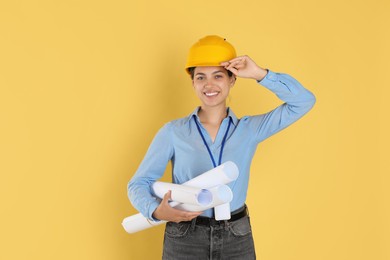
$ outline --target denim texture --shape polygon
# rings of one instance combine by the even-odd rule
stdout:
[[[181,223],[168,222],[165,229],[163,255],[162,259],[165,260],[217,260],[223,259],[230,260],[249,260],[256,259],[254,244],[249,215],[232,222],[221,222],[210,226],[196,225],[195,221],[189,222],[179,222]]]

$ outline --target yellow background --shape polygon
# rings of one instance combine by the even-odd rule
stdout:
[[[311,0],[243,1],[179,1],[86,1],[29,1],[23,0],[0,2],[0,219],[0,259],[161,259],[163,226],[131,235],[121,228],[122,218],[137,213],[127,199],[126,184],[136,170],[156,132],[165,122],[188,115],[199,104],[183,68],[188,49],[198,39],[208,34],[217,34],[227,38],[236,48],[239,55],[248,54],[262,67],[291,74],[316,95],[317,103],[313,110],[295,124],[260,144],[253,161],[248,200],[258,259],[266,260],[389,260],[390,256],[389,125],[389,108],[385,103],[389,94],[390,56],[390,5],[388,0],[365,1]],[[281,103],[272,93],[249,80],[239,79],[231,94],[230,105],[239,117],[267,112]]]

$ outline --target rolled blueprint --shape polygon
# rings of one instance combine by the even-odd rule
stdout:
[[[212,203],[213,199],[213,193],[206,189],[197,188],[189,186],[170,183],[157,181],[152,184],[152,189],[155,195],[156,196],[162,199],[167,192],[171,189],[171,200],[177,202],[184,203],[201,207],[206,207]]]
[[[233,194],[230,188],[226,185],[220,185],[209,189],[209,190],[212,195],[212,203],[206,206],[201,206],[190,204],[179,204],[174,208],[189,211],[204,211],[204,210],[212,208],[222,204],[229,204],[229,203],[233,198]]]
[[[147,229],[154,226],[160,225],[164,223],[166,223],[166,221],[158,221],[160,222],[151,221],[147,218],[146,218],[140,213],[127,217],[123,220],[122,225],[126,231],[126,232],[131,233],[135,233],[142,230]]]
[[[216,218],[217,220],[228,219],[230,218],[230,211],[229,202],[233,199],[233,194],[230,188],[226,185],[220,185],[209,190],[214,195],[212,196],[213,200],[209,205],[205,206],[195,205],[189,204],[185,204],[175,201],[169,202],[170,206],[180,210],[193,211],[203,211],[221,205],[228,205],[229,213],[229,218],[225,218],[217,219],[217,215]],[[146,218],[140,213],[125,218],[122,223],[125,230],[129,233],[134,233],[151,227],[166,223],[166,221],[153,221]],[[226,212],[225,214],[221,216],[226,216]]]
[[[230,182],[234,181],[238,178],[239,172],[238,168],[235,163],[231,161],[228,161],[190,180],[182,184],[194,187],[207,189],[212,187],[230,183]]]
[[[236,180],[239,174],[238,168],[235,163],[228,161],[219,166],[204,173],[182,184],[183,185],[204,189],[209,189],[218,186],[224,185]],[[140,213],[138,214],[127,217],[123,220],[122,225],[127,233],[133,233],[161,224],[166,223],[166,221],[157,221],[159,222],[152,221],[146,218]],[[229,194],[226,190],[221,193],[221,198],[229,198]],[[182,206],[185,205],[174,201],[169,204],[175,208],[180,205]],[[217,206],[213,201],[212,204],[213,205]],[[228,201],[226,201],[220,204],[224,204]],[[229,187],[230,193],[231,191]]]
[[[227,220],[231,218],[230,203],[225,203],[214,207],[214,211],[215,219],[219,221],[220,220]]]

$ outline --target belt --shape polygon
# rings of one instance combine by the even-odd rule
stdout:
[[[245,205],[242,210],[234,214],[232,214],[230,219],[228,220],[215,220],[215,218],[212,218],[200,216],[195,219],[191,221],[188,221],[188,223],[192,223],[192,221],[195,221],[196,225],[209,226],[218,225],[224,223],[226,222],[224,221],[232,222],[242,218],[248,215],[248,213],[246,205]]]

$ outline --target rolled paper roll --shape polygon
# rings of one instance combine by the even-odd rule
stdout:
[[[228,220],[231,218],[230,203],[225,203],[214,207],[214,211],[215,219],[219,221],[220,220]]]
[[[189,204],[179,204],[174,208],[189,211],[203,211],[217,206],[223,204],[229,204],[229,203],[233,198],[233,194],[230,188],[226,185],[219,185],[208,190],[211,192],[213,200],[212,201],[208,206],[201,206]]]
[[[228,161],[190,180],[182,184],[188,186],[207,189],[216,186],[227,184],[234,181],[238,178],[239,172],[238,168],[235,163],[231,161]]]
[[[135,233],[139,231],[143,230],[156,226],[166,223],[168,221],[162,221],[164,220],[158,221],[154,221],[150,220],[142,215],[143,214],[139,213],[125,218],[124,220],[123,218],[122,225],[123,227],[127,233]],[[171,202],[169,203],[171,207],[174,207],[180,204],[179,202]]]
[[[174,201],[169,203],[171,207],[184,210],[191,211],[201,211],[212,208],[227,202],[227,205],[232,200],[233,196],[231,189],[226,185],[222,185],[213,188],[209,190],[213,195],[213,199],[212,203],[207,206],[200,206],[188,204],[184,204]],[[122,225],[127,233],[133,233],[166,223],[166,221],[152,221],[146,218],[140,213],[133,215],[128,217],[123,220]]]
[[[236,180],[239,174],[238,168],[233,161],[227,161],[219,166],[204,173],[182,184],[183,185],[204,189],[209,189],[218,186],[224,185]],[[133,215],[124,219],[122,225],[128,233],[133,233],[161,224],[166,223],[166,221],[161,221],[155,222],[149,220],[139,213],[140,214]],[[221,204],[227,203],[222,201],[229,197],[228,192],[222,191],[220,196],[221,200]],[[175,208],[180,205],[185,205],[178,202],[170,202],[170,205]],[[213,200],[213,202],[208,206],[215,204],[215,206],[209,207],[210,208],[217,206]],[[227,194],[227,197],[222,196]],[[219,196],[213,196],[214,198]],[[202,210],[209,209],[206,208]],[[231,191],[229,187],[230,193]]]
[[[131,233],[135,233],[142,230],[148,229],[148,228],[166,223],[166,221],[157,221],[159,222],[152,221],[146,218],[140,213],[127,217],[122,221],[122,225],[126,231],[126,232]]]
[[[233,193],[231,189],[226,185],[220,185],[209,189],[210,191],[213,195],[213,199],[212,204],[216,206],[222,204],[231,202],[233,198]]]
[[[171,200],[178,202],[197,206],[202,207],[206,207],[212,203],[213,199],[213,194],[209,190],[205,189],[197,188],[189,186],[157,181],[157,182],[153,183],[152,188],[153,191],[156,196],[162,199],[167,192],[171,189]]]

